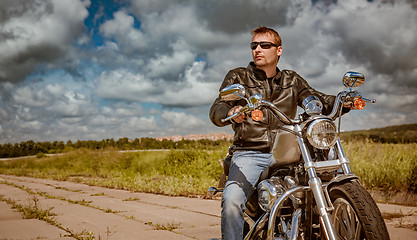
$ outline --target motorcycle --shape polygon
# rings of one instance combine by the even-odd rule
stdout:
[[[379,210],[371,196],[361,184],[357,176],[352,172],[339,137],[340,131],[340,124],[343,106],[349,105],[351,109],[360,110],[365,107],[365,102],[375,103],[375,101],[363,97],[361,93],[352,88],[364,85],[365,79],[363,74],[355,72],[346,72],[342,80],[343,84],[348,90],[340,92],[336,97],[332,112],[327,116],[322,114],[322,104],[318,97],[312,96],[307,97],[303,102],[304,111],[298,115],[298,119],[291,119],[270,102],[263,100],[259,93],[245,98],[245,88],[239,84],[233,84],[221,90],[220,95],[223,101],[230,101],[245,99],[247,103],[240,111],[222,120],[227,121],[243,113],[257,121],[263,119],[261,108],[267,108],[285,125],[276,129],[272,153],[276,161],[275,165],[266,169],[261,175],[254,191],[246,203],[244,239],[288,239],[295,240],[299,239],[360,240],[389,239],[387,228]],[[225,172],[222,177],[218,187],[212,187],[208,190],[214,195],[223,190],[231,158],[232,152],[230,150],[223,163]],[[338,126],[334,123],[339,117]]]

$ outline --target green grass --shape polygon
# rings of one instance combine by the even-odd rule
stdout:
[[[112,151],[107,152],[91,150],[77,150],[58,156],[4,161],[0,161],[0,173],[80,182],[98,186],[161,194],[180,196],[199,196],[208,197],[207,190],[210,186],[216,186],[222,170],[218,160],[224,157],[227,151],[227,146],[221,146],[216,150],[202,150],[198,149],[190,150],[150,151],[123,153]],[[363,184],[369,189],[374,189],[390,191],[404,191],[410,193],[417,193],[417,144],[392,144],[374,143],[370,141],[351,141],[343,143],[347,157],[350,159],[352,171],[358,176]]]
[[[350,159],[352,171],[359,176],[362,183],[369,189],[380,189],[390,191],[405,191],[415,193],[417,193],[417,144],[391,144],[375,143],[368,141],[360,141],[358,142],[350,142],[344,144],[344,149],[348,158]]]
[[[88,150],[75,150],[64,155],[42,158],[20,159],[0,162],[0,173],[21,176],[27,176],[81,182],[93,185],[137,191],[174,195],[190,196],[195,195],[207,195],[207,189],[215,184],[223,171],[217,159],[224,157],[227,147],[216,150],[192,150],[150,151],[131,153],[122,153],[115,151],[108,152]]]
[[[46,210],[42,210],[39,205],[39,199],[35,196],[31,199],[29,201],[29,205],[25,206],[25,205],[18,204],[14,202],[10,199],[6,199],[2,196],[0,194],[0,200],[3,201],[7,202],[8,204],[12,204],[12,208],[13,208],[22,213],[24,219],[37,219],[45,221],[49,223],[54,223],[56,214],[50,211],[54,208],[51,208]]]
[[[154,230],[162,230],[173,231],[180,228],[180,224],[170,223],[169,223],[165,225],[157,224],[152,224],[150,225],[154,226]]]

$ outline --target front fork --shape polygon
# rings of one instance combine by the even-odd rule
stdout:
[[[333,209],[328,193],[323,190],[322,183],[321,179],[317,175],[314,163],[310,155],[303,138],[299,136],[297,136],[305,164],[304,165],[305,169],[309,176],[309,185],[311,189],[316,202],[320,218],[320,221],[324,231],[325,235],[328,240],[338,240],[337,235],[331,218],[330,213]],[[342,168],[345,174],[350,174],[351,172],[348,162],[341,145],[340,140],[338,140],[336,144],[337,150],[340,155],[339,157],[343,160]],[[299,131],[301,130],[299,126],[295,126],[295,131]]]
[[[315,199],[320,217],[320,222],[327,240],[338,240],[337,235],[332,220],[329,213],[334,210],[327,190],[324,190],[321,180],[317,175],[316,171],[316,167],[302,138],[297,136],[302,154],[305,162],[304,166],[309,176],[309,187],[304,187],[300,186],[288,190],[277,199],[271,210],[268,224],[267,239],[274,239],[275,220],[278,211],[286,199],[297,192],[311,190]],[[345,155],[339,138],[336,143],[337,154],[339,159],[335,164],[335,162],[328,164],[334,168],[332,169],[337,169],[341,168],[346,176],[354,176],[350,170],[349,161]],[[299,127],[297,125],[294,130],[299,131]]]

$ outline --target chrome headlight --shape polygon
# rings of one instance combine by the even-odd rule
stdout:
[[[335,124],[330,120],[328,119],[319,119],[314,121],[308,126],[307,131],[307,138],[311,145],[316,148],[323,149],[327,149],[334,145],[337,140],[337,132]]]

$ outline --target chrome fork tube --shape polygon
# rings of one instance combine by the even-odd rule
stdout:
[[[336,232],[329,213],[329,209],[327,207],[327,201],[325,197],[324,192],[322,185],[321,179],[317,176],[315,167],[305,143],[303,137],[297,136],[304,161],[304,166],[309,176],[309,185],[313,193],[318,209],[320,217],[320,221],[326,236],[328,240],[337,240]],[[300,126],[295,125],[294,131],[300,132],[301,130]]]
[[[343,151],[342,145],[340,141],[340,138],[338,138],[336,143],[336,147],[338,155],[339,158],[342,163],[342,169],[345,174],[352,174],[352,172],[350,168],[349,161],[345,154],[344,149]]]

